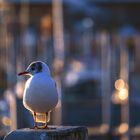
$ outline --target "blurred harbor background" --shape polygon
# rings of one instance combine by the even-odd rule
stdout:
[[[1,140],[10,131],[20,128],[31,127],[33,123],[32,115],[23,107],[22,100],[24,85],[28,77],[18,77],[16,73],[23,71],[32,61],[39,60],[46,62],[49,66],[56,81],[59,93],[59,102],[56,108],[52,113],[51,125],[82,125],[88,127],[89,140],[136,140],[140,139],[140,17],[140,0],[0,0],[0,136]]]

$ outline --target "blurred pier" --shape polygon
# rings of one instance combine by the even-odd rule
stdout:
[[[52,113],[52,118],[50,124],[57,125],[68,125],[85,126],[88,128],[89,140],[138,140],[140,136],[140,87],[140,18],[138,18],[140,14],[140,2],[137,0],[93,0],[33,0],[1,0],[0,3],[0,138],[2,139],[9,131],[21,128],[29,127],[33,125],[33,119],[30,113],[23,107],[22,102],[23,90],[25,82],[28,78],[17,77],[17,73],[21,71],[27,67],[29,63],[35,60],[40,60],[46,62],[50,67],[52,74],[56,81],[59,93],[59,102],[56,108]]]

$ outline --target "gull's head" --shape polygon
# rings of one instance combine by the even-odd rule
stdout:
[[[22,75],[31,75],[32,76],[39,73],[47,73],[45,74],[50,75],[50,71],[47,65],[48,64],[43,63],[45,62],[39,61],[35,61],[33,62],[29,65],[25,71],[18,74],[19,76]]]

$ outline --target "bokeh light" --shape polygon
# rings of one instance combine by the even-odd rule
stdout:
[[[127,123],[123,123],[119,126],[118,130],[120,134],[121,133],[122,134],[127,132],[128,130],[128,124]]]
[[[3,117],[2,120],[3,125],[8,126],[12,125],[10,124],[12,123],[10,118],[8,117]]]
[[[128,90],[126,89],[121,89],[118,94],[118,95],[121,101],[122,100],[123,101],[127,99],[128,97]]]
[[[115,88],[118,90],[120,90],[124,88],[125,84],[124,80],[123,79],[119,79],[115,81]]]

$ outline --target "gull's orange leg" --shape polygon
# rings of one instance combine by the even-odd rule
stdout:
[[[36,118],[36,112],[33,112],[34,124],[34,129],[39,127],[37,127]]]
[[[48,112],[46,112],[45,115],[45,123],[43,127],[43,129],[47,129],[48,128],[47,124],[48,120],[47,118],[48,116]]]

